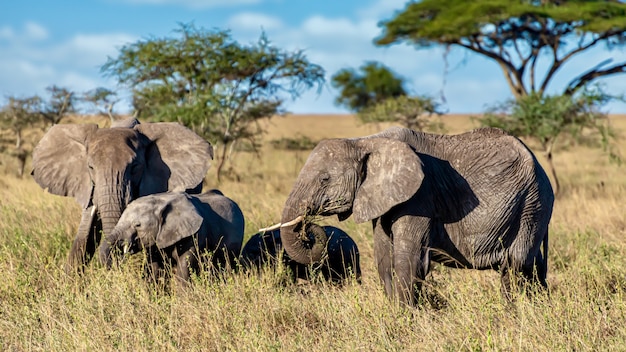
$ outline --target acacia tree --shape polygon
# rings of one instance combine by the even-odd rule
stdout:
[[[365,123],[390,122],[400,123],[405,127],[422,131],[425,128],[440,129],[441,125],[427,119],[434,115],[438,116],[442,114],[439,103],[427,96],[408,96],[405,80],[397,75],[390,69],[381,63],[370,61],[361,66],[358,71],[352,68],[345,68],[340,70],[332,76],[332,85],[340,91],[335,100],[336,105],[342,105],[355,112],[361,121]]]
[[[64,118],[70,114],[76,112],[76,106],[78,99],[74,92],[66,88],[53,85],[45,88],[49,95],[49,100],[39,99],[40,105],[38,108],[39,113],[45,122],[54,125],[59,123]]]
[[[543,96],[556,73],[568,62],[577,56],[602,44],[610,49],[623,46],[626,39],[626,4],[615,0],[598,1],[594,0],[425,0],[418,2],[411,2],[391,19],[381,23],[383,34],[375,41],[378,46],[404,42],[414,44],[419,48],[441,45],[463,48],[494,61],[499,65],[515,99],[533,94]],[[589,69],[572,78],[563,90],[562,94],[571,95],[599,78],[626,72],[626,62],[614,63],[609,59],[596,64]],[[538,72],[537,63],[543,55],[549,59],[547,73]]]
[[[608,116],[600,111],[600,107],[615,98],[594,87],[597,79],[626,72],[626,62],[613,63],[611,59],[591,64],[588,69],[571,78],[559,95],[546,95],[547,88],[562,67],[576,57],[603,44],[609,49],[623,46],[626,41],[626,4],[620,1],[568,0],[424,0],[419,2],[411,2],[391,19],[381,23],[382,33],[375,43],[382,46],[403,42],[407,42],[423,48],[439,45],[462,48],[492,60],[499,65],[509,86],[514,98],[489,110],[481,121],[482,125],[499,126],[519,137],[533,138],[539,141],[546,155],[554,180],[557,194],[559,189],[559,182],[551,160],[556,138],[566,133],[576,138],[584,130],[595,130],[606,147],[614,135],[606,121]],[[539,61],[548,65],[544,73],[537,69]]]
[[[258,120],[286,112],[281,107],[287,98],[297,98],[306,90],[324,83],[324,71],[320,66],[310,63],[302,51],[286,51],[272,45],[263,33],[256,43],[242,45],[231,37],[230,32],[222,30],[207,30],[190,25],[181,24],[175,32],[178,37],[150,38],[121,47],[118,57],[108,59],[101,69],[106,75],[115,77],[119,82],[132,88],[134,109],[136,116],[168,121],[177,121],[189,127],[202,136],[213,142],[221,151],[218,155],[217,175],[219,180],[225,161],[234,142],[246,139],[255,147],[262,132]]]
[[[14,148],[11,154],[18,159],[18,165],[17,174],[20,178],[23,176],[26,159],[29,153],[24,147],[24,143],[23,132],[26,128],[31,127],[41,121],[41,115],[38,109],[40,102],[40,98],[36,96],[24,98],[8,97],[8,103],[0,109],[0,128],[11,130],[15,136],[15,143]]]
[[[115,119],[113,111],[114,106],[119,100],[116,93],[109,89],[102,87],[98,87],[89,91],[83,94],[82,100],[92,105],[94,110],[100,115],[109,117],[112,123]]]
[[[439,119],[432,119],[443,114],[439,103],[430,97],[424,96],[399,96],[397,97],[389,98],[372,106],[366,108],[358,112],[358,115],[362,121],[366,123],[389,122],[394,122],[412,130],[423,131],[427,129],[433,131],[444,131],[444,127],[442,123]]]
[[[340,70],[331,77],[331,84],[340,91],[334,102],[338,105],[342,105],[353,111],[357,112],[367,107],[372,106],[389,98],[407,95],[407,93],[404,87],[405,82],[386,66],[378,62],[370,61],[361,66],[358,71],[352,68],[345,68]]]
[[[545,95],[533,94],[517,99],[511,99],[503,103],[490,108],[488,112],[480,119],[481,124],[504,129],[515,135],[536,140],[539,144],[546,158],[554,183],[555,194],[560,194],[560,182],[552,160],[557,140],[567,137],[579,142],[586,138],[588,142],[599,141],[598,145],[607,150],[611,160],[621,162],[620,157],[612,147],[611,142],[614,138],[614,132],[608,122],[608,115],[600,109],[608,97],[598,88],[592,89],[587,87],[573,96],[565,95]]]

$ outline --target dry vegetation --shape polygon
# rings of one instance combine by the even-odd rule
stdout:
[[[340,350],[476,351],[487,350],[520,351],[592,351],[626,350],[626,220],[621,209],[626,192],[624,169],[610,164],[601,151],[572,147],[554,157],[562,179],[564,194],[556,201],[550,236],[549,279],[551,294],[530,300],[521,294],[515,305],[508,305],[500,298],[498,273],[436,268],[428,278],[428,293],[435,298],[418,309],[405,309],[389,304],[374,270],[371,230],[368,224],[356,224],[350,219],[341,224],[329,219],[354,237],[362,253],[363,285],[350,284],[342,289],[325,285],[287,285],[281,273],[268,272],[261,276],[231,275],[222,282],[199,276],[191,288],[164,293],[145,284],[140,277],[137,261],[112,272],[92,264],[81,278],[65,276],[62,267],[81,215],[75,200],[46,194],[28,177],[22,180],[12,177],[11,160],[2,158],[0,190],[0,351],[50,350],[267,351],[331,351]],[[246,216],[246,235],[279,220],[281,209],[308,151],[276,151],[266,146],[261,161],[244,152],[235,161],[240,181],[228,180],[217,186],[211,173],[207,187],[218,187],[240,204]],[[375,132],[383,126],[359,126],[351,116],[302,116],[272,119],[266,141],[300,134],[318,140],[324,137],[351,137]],[[470,129],[473,123],[464,116],[445,116],[448,131],[454,133]],[[617,117],[614,124],[626,134],[626,117]],[[620,145],[622,154],[626,156],[626,144]]]

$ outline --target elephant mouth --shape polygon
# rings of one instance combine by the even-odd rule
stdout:
[[[336,215],[339,221],[343,221],[349,218],[352,214],[352,209],[348,209],[350,210],[340,212],[332,211],[324,211],[319,213],[320,216],[324,216],[324,217]]]
[[[136,235],[133,235],[131,239],[129,240],[125,240],[123,243],[123,255],[126,256],[131,255],[136,253],[140,250],[139,246],[139,242]]]

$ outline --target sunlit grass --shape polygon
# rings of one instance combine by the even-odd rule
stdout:
[[[281,270],[266,270],[260,275],[237,273],[219,281],[201,274],[187,290],[174,285],[167,293],[148,284],[141,278],[139,257],[110,272],[93,263],[82,277],[67,276],[62,269],[80,217],[80,209],[73,199],[48,195],[27,176],[22,180],[13,177],[10,161],[4,162],[0,184],[0,350],[74,351],[79,350],[238,351],[332,351],[337,350],[484,351],[573,351],[626,350],[626,222],[623,209],[626,186],[624,168],[609,164],[600,151],[574,147],[555,155],[556,166],[562,178],[563,193],[556,202],[550,227],[549,296],[517,296],[515,304],[509,304],[500,297],[499,275],[491,271],[456,270],[436,266],[426,282],[428,300],[418,309],[408,309],[392,304],[384,293],[374,266],[371,225],[327,219],[325,223],[341,227],[355,239],[361,252],[363,284],[349,283],[343,289],[326,284],[291,283]],[[218,185],[211,173],[206,188],[219,188],[240,205],[246,217],[246,238],[261,228],[279,221],[284,202],[309,152],[280,151],[264,146],[262,161],[242,153],[233,161],[239,181],[228,178]],[[275,118],[265,141],[298,133],[319,141],[328,132],[330,137],[350,137],[377,132],[370,126],[358,126],[351,117],[312,117]],[[453,117],[447,130],[453,133],[470,128],[472,123],[464,117]],[[622,119],[615,124],[626,133],[626,120]],[[626,144],[621,144],[622,153],[626,156]]]

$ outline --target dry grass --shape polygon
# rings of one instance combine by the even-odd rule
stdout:
[[[418,309],[403,309],[388,302],[374,268],[370,225],[348,221],[338,224],[334,219],[327,222],[341,227],[354,237],[362,253],[363,285],[351,284],[341,289],[323,284],[287,285],[281,273],[267,272],[260,277],[235,274],[220,282],[199,276],[191,288],[164,293],[142,282],[136,265],[126,265],[118,270],[107,271],[93,264],[81,278],[68,277],[61,270],[81,213],[74,200],[45,194],[29,177],[22,180],[11,177],[11,161],[4,158],[4,176],[0,177],[0,350],[77,350],[242,351],[367,350],[474,351],[491,350],[514,351],[571,351],[626,350],[626,222],[622,210],[626,187],[623,169],[607,163],[601,152],[575,147],[554,156],[563,181],[564,195],[557,200],[551,225],[549,271],[550,296],[530,300],[521,295],[515,305],[507,305],[500,297],[497,273],[436,268],[428,278],[427,292],[435,298]],[[266,146],[260,161],[245,153],[233,160],[240,182],[229,179],[217,186],[211,173],[207,187],[218,187],[240,204],[246,216],[246,234],[278,221],[285,200],[308,152],[276,151]],[[326,137],[351,137],[376,132],[377,127],[357,125],[351,116],[296,116],[272,119],[266,141],[301,134],[316,140]],[[444,117],[449,132],[454,133],[470,129],[473,123],[464,116]],[[626,134],[626,118],[620,116],[614,124]],[[622,155],[626,155],[626,144],[621,145]]]

